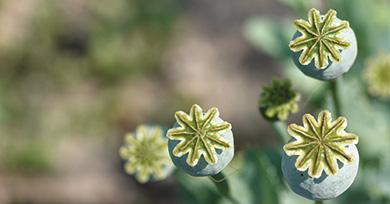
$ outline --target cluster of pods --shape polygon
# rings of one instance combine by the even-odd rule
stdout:
[[[234,143],[232,125],[221,118],[217,107],[206,110],[195,104],[190,108],[189,112],[178,111],[174,115],[176,121],[170,129],[165,129],[159,126],[139,126],[134,133],[126,134],[125,143],[120,149],[120,156],[126,160],[125,169],[129,174],[134,174],[138,181],[142,183],[161,180],[170,175],[175,166],[189,174],[196,177],[217,175],[227,166],[234,156]],[[347,119],[335,113],[337,117],[333,120],[330,111],[324,110],[319,113],[317,118],[308,113],[303,115],[302,120],[303,125],[291,124],[284,130],[290,137],[281,150],[282,154],[282,171],[286,181],[293,192],[306,198],[318,201],[336,198],[350,187],[357,175],[359,163],[359,154],[357,149],[358,137],[354,134],[346,132]],[[355,61],[357,54],[357,43],[355,35],[348,22],[337,18],[336,10],[330,10],[322,16],[317,9],[310,9],[307,20],[300,19],[293,22],[297,30],[293,36],[289,46],[294,63],[305,75],[323,81],[332,81],[348,71]],[[271,122],[286,120],[291,114],[297,112],[300,95],[291,88],[291,82],[284,80],[274,80],[270,86],[265,86],[259,100],[259,109],[264,118]]]

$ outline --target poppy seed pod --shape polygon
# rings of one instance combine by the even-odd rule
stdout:
[[[320,15],[319,11],[315,9],[311,9],[308,16],[309,20],[308,21],[301,19],[294,21],[297,31],[294,35],[289,45],[294,63],[305,75],[321,80],[331,80],[340,76],[351,68],[357,56],[357,41],[354,32],[350,27],[348,22],[341,20],[336,17],[337,12],[331,9],[324,15]]]
[[[264,118],[270,121],[274,121],[281,120],[279,121],[287,120],[290,114],[298,112],[298,102],[300,99],[300,95],[297,91],[293,90],[292,86],[291,81],[287,80],[273,80],[271,84],[267,86],[264,86],[260,97],[258,103],[259,109]]]
[[[380,55],[379,55],[369,59],[364,72],[364,78],[368,86],[368,90],[370,94],[370,95],[378,97],[382,99],[390,99],[390,54],[382,54]]]
[[[182,169],[187,173],[193,176],[211,176],[217,174],[223,170],[233,158],[234,154],[234,145],[233,134],[231,130],[231,125],[220,118],[218,109],[212,108],[205,113],[203,111],[198,105],[193,105],[189,115],[181,111],[176,112],[175,117],[177,122],[175,124],[167,133],[169,140],[168,145],[169,153],[173,162],[177,167]]]
[[[173,171],[174,167],[169,158],[169,155],[167,151],[168,141],[166,137],[163,128],[159,126],[153,126],[141,125],[137,127],[135,132],[126,134],[125,141],[119,151],[120,157],[126,161],[124,168],[125,168],[126,173],[134,175],[138,182],[143,183],[162,180],[168,177]]]
[[[344,131],[348,123],[344,117],[340,117],[333,121],[331,119],[331,114],[327,111],[322,111],[319,115],[317,120],[309,114],[303,115],[303,126],[299,126],[295,124],[290,124],[288,128],[288,132],[293,138],[283,148],[284,152],[282,158],[282,172],[288,184],[293,191],[299,195],[312,200],[326,200],[335,198],[347,190],[353,182],[358,172],[359,160],[359,154],[355,144],[358,142],[358,136]]]
[[[349,164],[344,164],[338,161],[339,172],[335,176],[329,175],[323,172],[319,178],[314,178],[309,175],[307,171],[303,172],[296,169],[294,165],[296,162],[297,156],[287,156],[284,152],[282,158],[282,171],[285,178],[288,184],[293,191],[297,194],[311,200],[327,200],[332,199],[337,197],[347,190],[352,184],[356,176],[358,171],[359,161],[359,154],[356,145],[350,145],[347,149],[354,156],[354,160]]]

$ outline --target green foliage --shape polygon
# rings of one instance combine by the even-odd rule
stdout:
[[[285,190],[281,180],[280,163],[280,156],[279,152],[272,149],[263,151],[255,150],[249,150],[241,155],[237,156],[235,161],[233,161],[231,166],[235,168],[229,173],[225,173],[226,179],[228,179],[230,188],[230,192],[233,198],[242,204],[261,203],[273,204],[280,203],[279,198],[280,193]],[[204,178],[190,177],[179,171],[176,177],[185,190],[185,195],[182,195],[182,203],[223,203],[230,204],[231,201],[218,196],[218,191],[211,180]]]
[[[290,40],[290,33],[293,32],[293,26],[288,22],[281,19],[278,21],[273,20],[269,17],[263,16],[258,16],[248,20],[244,27],[243,34],[252,45],[274,58],[279,58],[284,59],[289,56],[289,50],[285,48],[285,44],[286,46]]]
[[[221,172],[215,175],[210,176],[210,178],[215,185],[215,186],[220,194],[223,194],[221,195],[229,198],[230,196],[230,189],[228,181],[225,175]]]
[[[245,162],[241,172],[238,173],[238,178],[243,180],[244,185],[247,185],[248,189],[246,189],[250,192],[249,203],[279,203],[279,197],[278,199],[279,192],[282,188],[276,173],[277,172],[277,167],[272,165],[269,157],[263,152],[252,150],[248,150],[245,154],[244,158]],[[237,191],[236,196],[242,198]]]
[[[385,154],[390,146],[390,128],[388,124],[390,117],[389,113],[390,109],[389,107],[379,102],[371,101],[364,92],[364,85],[357,80],[351,80],[342,80],[339,87],[341,99],[341,105],[343,110],[343,114],[349,119],[349,129],[354,131],[359,136],[360,140],[359,148],[361,152],[362,158],[367,157],[380,156]]]
[[[212,182],[209,178],[205,177],[193,177],[182,171],[178,170],[175,175],[176,180],[180,183],[181,189],[180,187],[181,192],[180,197],[182,203],[198,204],[205,203],[217,203],[221,196],[219,194]]]

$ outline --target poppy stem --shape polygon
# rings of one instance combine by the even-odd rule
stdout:
[[[330,88],[332,96],[334,108],[337,118],[339,115],[340,117],[342,113],[341,108],[341,104],[340,100],[339,95],[337,84],[337,79],[335,79],[330,81]]]
[[[215,185],[219,193],[234,204],[239,204],[239,203],[236,199],[231,196],[229,185],[227,178],[222,172],[218,172],[220,173],[213,175],[209,177],[210,179]]]
[[[287,133],[287,127],[285,123],[281,121],[271,121],[270,123],[272,127],[276,133],[281,143],[284,144],[288,142],[289,138],[288,134]]]

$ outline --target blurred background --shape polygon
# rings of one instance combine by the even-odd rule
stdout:
[[[122,143],[124,134],[142,123],[159,124],[170,127],[174,120],[173,114],[177,110],[187,111],[194,102],[205,108],[218,107],[224,119],[232,123],[238,158],[243,150],[252,149],[260,150],[278,146],[277,138],[269,125],[258,113],[257,102],[262,86],[271,82],[272,78],[290,78],[297,89],[303,94],[299,112],[289,120],[299,122],[302,113],[329,106],[325,84],[308,78],[296,69],[289,58],[288,42],[294,31],[291,19],[306,18],[308,8],[315,7],[325,12],[330,8],[337,9],[339,18],[349,20],[358,38],[359,56],[353,68],[345,77],[341,92],[351,131],[357,133],[361,138],[360,146],[363,159],[358,181],[344,198],[344,203],[390,203],[390,113],[390,103],[368,96],[361,75],[367,60],[379,53],[388,53],[390,49],[390,0],[367,1],[363,0],[212,0],[26,0],[0,0],[0,203],[87,203],[190,203],[174,176],[155,184],[140,185],[123,171],[123,164],[118,154],[118,148]],[[277,195],[277,203],[291,203],[298,195]],[[276,203],[270,200],[259,203]]]

